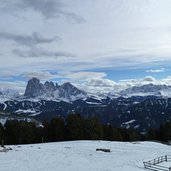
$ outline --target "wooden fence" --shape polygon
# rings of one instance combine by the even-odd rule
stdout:
[[[156,158],[152,160],[146,161],[148,162],[143,162],[144,166],[144,168],[155,171],[171,171],[171,166],[167,167],[166,166],[162,166],[161,163],[166,162],[167,162],[171,161],[171,157],[170,155],[166,155],[164,156],[163,156]]]

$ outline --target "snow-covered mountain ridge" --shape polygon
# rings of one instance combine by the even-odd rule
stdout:
[[[55,84],[52,82],[48,82],[42,83],[36,78],[32,78],[28,83],[24,95],[20,95],[11,91],[5,91],[10,93],[1,92],[0,99],[0,111],[5,112],[11,113],[17,116],[24,117],[31,117],[40,121],[49,120],[55,117],[59,117],[66,118],[68,113],[80,113],[84,117],[92,117],[97,116],[104,123],[109,123],[116,126],[120,127],[131,128],[137,129],[141,131],[145,131],[150,128],[159,127],[161,123],[163,123],[171,119],[171,99],[168,95],[171,89],[171,86],[161,85],[156,85],[150,84],[134,87],[124,90],[117,94],[90,94],[84,91],[79,89],[70,83],[65,83],[61,85]]]
[[[40,80],[36,78],[32,78],[32,79],[28,81],[24,95],[25,98],[32,98],[49,99],[57,99],[67,101],[73,101],[78,99],[83,98],[86,96],[86,92],[80,90],[71,84],[72,83],[67,82],[61,85],[55,84],[52,82],[48,82],[47,80],[44,84],[40,83]]]
[[[43,100],[35,101],[25,100],[21,101],[13,100],[9,100],[3,103],[0,103],[0,111],[11,113],[16,116],[33,118],[39,121],[50,120],[55,117],[59,117],[66,118],[69,113],[78,113],[84,117],[98,117],[103,123],[107,124],[109,123],[113,125],[118,127],[133,128],[143,132],[148,130],[150,128],[154,128],[159,127],[161,123],[164,123],[171,119],[171,98],[164,98],[152,96],[144,97],[136,97],[124,98],[122,97],[114,99],[108,98],[101,99],[93,98],[79,99],[69,103],[64,101]]]
[[[103,91],[97,93],[96,91],[90,93],[83,90],[82,91],[82,87],[75,86],[69,82],[63,83],[65,84],[60,85],[51,81],[46,81],[43,85],[38,78],[33,78],[28,81],[25,91],[23,95],[20,95],[17,91],[9,89],[3,90],[0,91],[0,101],[13,100],[24,100],[28,99],[33,101],[46,100],[62,101],[71,102],[80,99],[85,99],[88,97],[92,97],[100,99],[107,98],[107,97],[112,98],[124,97],[141,96],[156,96],[167,97],[171,97],[171,86],[169,85],[158,85],[150,83],[151,84],[146,84],[138,86],[134,86],[127,88],[124,89],[120,91],[114,89],[104,93]]]
[[[151,95],[156,96],[158,96],[171,97],[171,86],[163,85],[157,85],[150,83],[151,84],[147,84],[140,86],[135,86],[127,89],[120,92],[118,93],[122,96],[128,97],[135,96],[150,96],[148,95],[153,96]]]

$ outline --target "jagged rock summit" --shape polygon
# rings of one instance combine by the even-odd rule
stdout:
[[[43,93],[43,85],[44,84],[40,83],[40,80],[34,77],[35,78],[30,79],[27,84],[24,96],[30,97],[34,97],[41,96]]]
[[[86,118],[91,117],[96,117],[100,118],[103,123],[109,123],[120,127],[129,128],[133,128],[145,132],[147,129],[159,127],[161,123],[165,122],[171,119],[171,85],[163,85],[149,84],[137,86],[132,87],[118,93],[118,96],[102,96],[94,94],[90,94],[84,92],[68,82],[61,85],[55,83],[50,81],[46,81],[45,83],[41,83],[38,78],[33,78],[28,81],[28,83],[25,91],[24,98],[22,94],[17,98],[15,91],[7,90],[9,91],[2,91],[0,97],[0,111],[5,112],[0,115],[1,122],[5,123],[5,119],[12,116],[6,116],[6,112],[10,112],[16,116],[22,116],[23,120],[26,117],[32,117],[41,121],[50,120],[55,117],[59,117],[66,118],[69,113],[79,113]]]
[[[71,83],[67,82],[61,85],[56,84],[51,81],[50,82],[46,81],[44,84],[40,82],[40,80],[39,79],[34,77],[28,81],[24,95],[25,97],[30,98],[40,97],[49,98],[55,98],[59,99],[60,98],[70,100],[76,100],[82,98],[83,98],[87,95],[86,94],[84,91],[80,90],[73,85]]]

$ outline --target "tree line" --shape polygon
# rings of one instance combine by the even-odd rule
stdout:
[[[65,120],[61,118],[54,118],[49,122],[45,121],[41,127],[37,127],[35,123],[31,122],[12,120],[8,120],[4,125],[0,124],[0,140],[1,144],[28,144],[32,143],[51,142],[63,141],[80,140],[98,140],[119,141],[129,141],[152,140],[156,140],[166,142],[171,139],[171,123],[167,122],[166,124],[162,124],[159,129],[150,129],[147,133],[142,135],[134,129],[130,129],[118,128],[113,126],[109,124],[103,124],[96,118],[84,118],[77,114],[69,114]]]
[[[146,137],[147,140],[155,140],[163,142],[168,142],[170,141],[171,143],[171,122],[169,121],[168,120],[165,124],[161,124],[159,128],[155,129],[150,129],[147,134]]]
[[[32,143],[51,142],[61,141],[80,140],[107,140],[114,141],[112,140],[119,141],[134,141],[138,139],[138,133],[134,130],[131,129],[117,128],[109,124],[105,125],[100,122],[97,118],[84,118],[77,114],[69,114],[65,120],[61,118],[54,118],[49,122],[45,121],[41,127],[37,127],[35,123],[31,122],[12,120],[8,120],[4,125],[0,124],[0,142],[3,144],[28,144]]]

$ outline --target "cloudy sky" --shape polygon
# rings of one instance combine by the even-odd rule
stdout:
[[[171,23],[171,0],[88,0],[84,1],[80,0],[11,0],[0,0],[0,88],[13,87],[17,89],[23,90],[28,79],[32,77],[37,77],[43,80],[52,80],[58,82],[70,81],[76,84],[92,87],[98,86],[101,87],[112,87],[120,84],[124,85],[129,83],[129,85],[141,84],[150,82],[171,84]]]

